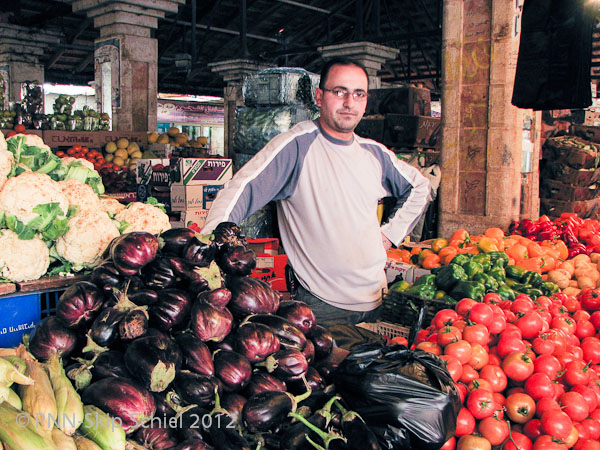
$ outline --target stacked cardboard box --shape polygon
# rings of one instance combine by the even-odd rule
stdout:
[[[287,255],[279,253],[279,240],[275,238],[263,238],[259,239],[248,240],[248,248],[255,252],[257,265],[251,276],[262,280],[269,283],[274,290],[281,291],[287,291],[285,268],[287,264]]]

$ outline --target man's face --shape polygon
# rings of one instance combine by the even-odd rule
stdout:
[[[320,123],[324,130],[335,138],[346,140],[350,139],[355,128],[364,115],[367,103],[366,99],[354,99],[352,92],[358,91],[368,92],[368,78],[362,69],[353,65],[338,65],[332,67],[327,78],[324,89],[317,88],[315,92],[316,103],[320,108]],[[330,89],[344,89],[350,93],[342,98],[337,97]]]

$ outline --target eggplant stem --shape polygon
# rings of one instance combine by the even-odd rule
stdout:
[[[325,448],[320,445],[316,443],[307,435],[305,435],[307,440],[315,449],[320,450],[326,450]]]
[[[91,330],[86,335],[87,340],[86,342],[86,346],[82,349],[82,353],[92,352],[94,356],[89,361],[92,365],[98,355],[109,350],[107,347],[103,347],[96,343],[91,336]]]
[[[229,415],[229,411],[221,407],[220,401],[220,397],[218,393],[218,387],[216,387],[215,390],[215,405],[213,409],[209,414],[212,416],[214,414],[219,413],[227,415]]]
[[[179,416],[191,408],[181,406],[181,402],[177,393],[173,391],[169,391],[165,396],[165,400],[168,406],[175,411],[177,416]],[[190,405],[195,407],[196,405]]]
[[[320,437],[324,441],[325,446],[324,450],[328,449],[330,441],[336,439],[340,439],[347,443],[347,439],[338,434],[334,433],[327,433],[317,427],[302,416],[294,412],[289,412],[288,416],[298,420]],[[321,447],[314,447],[317,448],[323,448]],[[309,437],[307,434],[307,440]]]

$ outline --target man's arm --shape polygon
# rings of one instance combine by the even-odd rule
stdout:
[[[383,244],[384,247],[386,251],[390,249],[392,246],[392,242],[382,233],[381,233]]]

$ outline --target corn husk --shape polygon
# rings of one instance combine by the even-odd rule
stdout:
[[[19,385],[19,394],[23,403],[23,410],[30,414],[35,420],[41,433],[50,433],[57,417],[57,407],[53,389],[48,375],[42,364],[32,360],[26,360],[26,375],[34,380],[34,385]]]
[[[25,375],[21,372],[7,359],[0,357],[0,383],[9,387],[14,383],[25,385],[32,385],[34,381],[30,378]],[[18,364],[25,364],[25,362],[17,358],[19,360]]]
[[[17,409],[5,402],[0,404],[0,441],[9,447],[14,450],[58,450],[53,441],[49,437],[38,434],[35,419],[25,412]]]
[[[77,450],[102,450],[102,448],[93,441],[87,438],[82,436],[77,435],[73,437],[75,442]]]
[[[92,405],[85,405],[83,409],[84,411],[84,420],[78,431],[82,435],[93,441],[103,450],[125,450],[126,440],[126,435],[124,430],[121,426],[120,419],[116,419],[110,416],[99,408]]]
[[[11,356],[15,356],[17,355],[17,351],[16,348],[0,348],[0,357]]]
[[[67,436],[64,432],[59,429],[55,427],[52,431],[51,434],[52,439],[57,448],[61,450],[77,450],[77,446],[73,437]]]
[[[45,366],[48,373],[56,402],[57,414],[56,424],[66,435],[72,436],[83,421],[83,404],[79,395],[66,375],[58,355],[52,355],[49,359]]]
[[[9,388],[8,396],[6,400],[5,401],[12,406],[17,409],[22,410],[22,402],[20,398],[17,393],[13,390]]]

